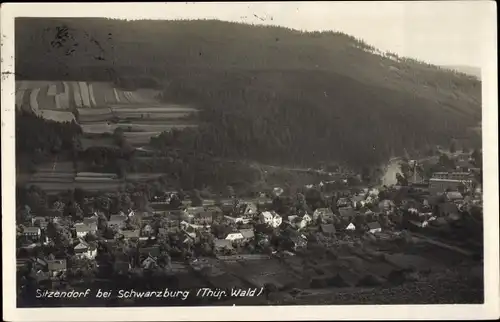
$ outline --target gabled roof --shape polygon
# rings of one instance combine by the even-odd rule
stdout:
[[[463,199],[463,195],[459,192],[455,191],[451,191],[446,193],[446,197],[451,200]]]
[[[218,248],[228,248],[232,249],[232,241],[224,239],[216,239],[214,242],[215,247]]]
[[[160,255],[160,248],[157,246],[151,246],[153,247],[148,247],[140,248],[139,251],[140,254],[143,255],[157,257]]]
[[[354,224],[352,223],[348,223],[350,224],[346,225],[345,229],[349,230],[350,229],[355,229],[356,228]]]
[[[29,234],[37,233],[37,234],[41,233],[41,231],[39,227],[25,227],[23,230],[24,233],[31,233]]]
[[[88,225],[93,224],[97,224],[98,222],[98,217],[94,216],[92,217],[88,217],[83,219],[83,223]]]
[[[126,221],[128,217],[124,215],[111,215],[109,221],[110,222],[117,223],[124,222]]]
[[[74,225],[76,232],[88,232],[92,231],[97,230],[97,225],[94,223],[88,225],[83,223],[79,223]]]
[[[334,214],[330,208],[319,208],[315,210],[315,214],[317,215],[324,216],[330,216]]]
[[[124,238],[139,238],[140,234],[140,230],[138,229],[134,230],[123,230],[121,233],[123,234]]]
[[[197,215],[205,211],[205,208],[201,206],[197,207],[189,207],[185,210],[188,215],[193,215],[191,216]]]
[[[250,239],[248,238],[253,238],[254,236],[254,230],[252,229],[242,229],[238,231],[243,235],[244,238]]]
[[[64,270],[67,268],[67,263],[66,259],[56,259],[54,260],[47,260],[47,264],[48,268],[49,271]]]
[[[207,211],[202,211],[204,212],[200,212],[195,214],[195,218],[201,218],[208,219],[212,219],[212,213]]]
[[[371,229],[376,229],[381,228],[380,224],[377,222],[371,222],[367,224],[368,228]]]
[[[458,213],[458,207],[454,204],[450,202],[446,202],[438,205],[440,212],[443,212],[447,214],[456,213]]]
[[[222,213],[222,209],[220,207],[216,206],[208,206],[206,208],[205,206],[205,210],[208,212],[213,213]]]
[[[348,217],[355,216],[356,214],[355,210],[352,208],[350,207],[346,207],[348,208],[340,208],[338,209],[341,217]]]
[[[361,195],[358,195],[354,196],[350,199],[355,202],[359,202],[365,200],[365,197]]]
[[[87,250],[89,247],[90,246],[86,243],[82,241],[81,242],[77,244],[74,248],[75,252],[77,250]]]
[[[321,224],[320,229],[321,227],[322,232],[327,233],[334,233],[336,232],[335,227],[333,224]]]

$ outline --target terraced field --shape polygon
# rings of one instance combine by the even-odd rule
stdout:
[[[83,133],[89,135],[107,133],[112,133],[119,127],[125,132],[130,144],[139,146],[149,143],[150,137],[159,135],[161,132],[198,126],[196,122],[192,117],[198,111],[194,107],[181,105],[161,103],[159,97],[160,91],[151,89],[139,89],[135,91],[126,91],[115,87],[112,83],[104,82],[64,81],[16,81],[16,108],[25,111],[30,111],[46,119],[61,122],[77,122],[82,128]],[[91,142],[85,142],[87,147],[92,146]],[[98,139],[95,146],[99,146]]]

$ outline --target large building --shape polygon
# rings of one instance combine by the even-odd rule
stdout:
[[[464,186],[469,189],[472,187],[473,181],[473,174],[466,172],[438,172],[433,174],[432,178],[429,181],[429,193],[434,194],[443,193],[449,190],[453,191],[457,191],[460,186]]]

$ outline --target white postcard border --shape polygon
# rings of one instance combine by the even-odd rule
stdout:
[[[1,7],[2,98],[1,122],[2,140],[2,213],[3,275],[3,295],[4,319],[10,321],[83,321],[90,320],[110,321],[131,320],[135,321],[216,320],[326,320],[429,319],[482,319],[499,317],[499,236],[498,183],[498,111],[496,7],[495,1],[476,1],[484,15],[477,18],[485,26],[484,34],[478,36],[484,40],[482,73],[483,95],[483,135],[484,185],[484,233],[485,303],[481,305],[343,305],[321,306],[264,306],[224,307],[189,307],[105,308],[40,308],[16,309],[15,252],[14,248],[15,240],[15,161],[15,146],[14,142],[15,124],[14,116],[15,96],[14,69],[14,17],[95,17],[120,16],[124,18],[146,18],[151,15],[168,9],[169,3],[24,3],[18,4],[4,3]],[[427,2],[431,10],[434,2]],[[314,1],[307,4],[314,7]],[[363,2],[356,3],[363,7]],[[191,3],[185,5],[197,5]]]

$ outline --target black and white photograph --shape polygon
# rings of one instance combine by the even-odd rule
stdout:
[[[4,305],[8,300],[14,319],[42,320],[44,309],[48,320],[90,318],[82,308],[102,309],[110,319],[175,319],[175,315],[154,317],[149,311],[170,315],[168,309],[217,308],[224,316],[211,316],[199,310],[197,319],[240,320],[272,318],[304,319],[306,315],[291,315],[308,307],[314,319],[332,318],[336,308],[355,316],[367,307],[398,306],[404,313],[410,304],[420,307],[398,317],[416,318],[438,308],[469,309],[463,318],[498,317],[498,122],[495,3],[485,1],[373,2],[114,3],[2,5],[2,187],[4,271]],[[370,318],[390,318],[388,308]],[[143,308],[145,313],[125,313],[124,308]],[[246,307],[245,316],[229,313]],[[282,313],[264,313],[279,308]]]

